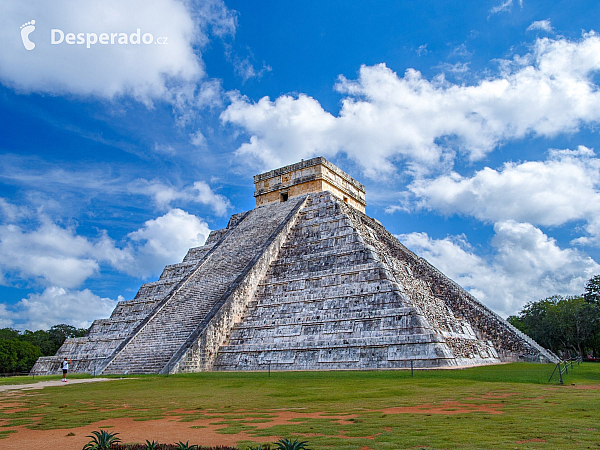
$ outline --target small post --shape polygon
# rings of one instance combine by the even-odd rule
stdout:
[[[271,369],[271,364],[269,361],[268,366],[268,377],[270,377],[271,372],[270,367]]]
[[[560,362],[559,364],[559,382],[562,386],[563,383],[562,372],[562,370],[560,366]]]
[[[573,360],[571,358],[570,362],[572,370],[573,368]]]
[[[414,361],[412,360],[410,361],[411,365],[410,363],[411,367],[411,378],[414,377],[413,371],[414,369],[414,364],[413,366]]]

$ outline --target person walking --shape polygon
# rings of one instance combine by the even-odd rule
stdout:
[[[63,375],[62,382],[67,382],[67,373],[69,368],[69,364],[73,361],[71,359],[67,360],[67,357],[65,357],[63,362],[62,363],[62,367]]]

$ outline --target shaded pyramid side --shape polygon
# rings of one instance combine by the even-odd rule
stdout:
[[[405,247],[377,221],[360,212],[350,208],[343,207],[371,246],[375,247],[413,303],[427,319],[433,328],[443,335],[447,344],[460,364],[469,364],[471,360],[476,360],[481,352],[470,339],[466,341],[460,333],[468,327],[472,330],[480,341],[490,343],[502,361],[558,362],[558,357],[540,345],[481,303],[474,297],[424,259],[419,257]]]
[[[466,362],[457,359],[447,342],[448,337],[414,300],[415,295],[425,297],[439,309],[444,304],[435,298],[427,288],[412,279],[410,284],[398,282],[389,260],[381,251],[375,237],[353,214],[354,210],[327,193],[311,194],[278,258],[271,266],[242,320],[234,329],[227,343],[221,347],[214,366],[214,370],[264,370],[268,364],[275,370],[364,369],[409,367],[412,361],[415,367],[455,366]],[[462,339],[478,352],[468,360],[472,363],[496,363],[500,361],[491,343],[479,339],[469,325],[456,319],[449,311],[443,311],[445,321],[452,323],[452,337]]]

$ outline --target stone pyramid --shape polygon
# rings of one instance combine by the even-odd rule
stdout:
[[[133,300],[119,302],[109,319],[95,320],[85,337],[68,339],[54,357],[41,357],[31,371],[38,373],[55,373],[63,357],[71,358],[73,371],[101,374],[196,372],[200,371],[376,369],[447,367],[515,361],[555,362],[557,357],[508,323],[427,262],[410,251],[374,219],[365,215],[365,190],[361,184],[323,158],[319,157],[255,176],[257,206],[253,210],[233,215],[226,229],[213,231],[204,246],[190,249],[183,262],[167,266],[158,281],[144,284]]]

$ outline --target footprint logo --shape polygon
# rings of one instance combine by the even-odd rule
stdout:
[[[21,26],[21,35],[24,46],[26,50],[32,50],[35,48],[35,44],[29,40],[29,36],[35,29],[35,20],[31,20],[31,21],[26,23]]]

